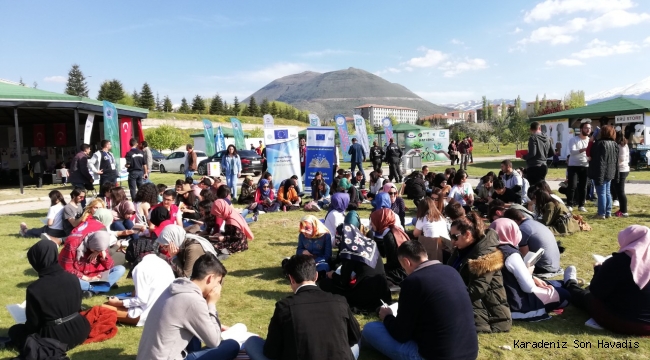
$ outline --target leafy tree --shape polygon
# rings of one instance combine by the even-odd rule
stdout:
[[[192,108],[192,112],[195,113],[201,114],[205,109],[205,104],[201,96],[197,95],[193,98]]]
[[[255,97],[251,96],[248,106],[248,115],[253,116],[258,116],[260,111],[256,103]]]
[[[525,114],[520,112],[515,112],[511,117],[508,126],[511,141],[516,144],[516,149],[519,150],[523,148],[525,143],[529,136],[529,123],[527,118]]]
[[[393,126],[395,126],[399,124],[399,122],[394,114],[392,114],[388,116],[390,119]]]
[[[271,115],[276,116],[278,115],[278,110],[277,106],[275,102],[271,102],[270,108],[269,112],[270,110]]]
[[[519,95],[518,95],[515,101],[515,110],[514,108],[515,113],[520,113],[521,111],[521,100]]]
[[[540,110],[540,107],[539,96],[537,93],[536,98],[534,105],[534,112],[533,116],[537,116],[539,114]]]
[[[487,115],[488,113],[488,102],[486,96],[482,96],[482,115],[480,120],[484,121],[488,119]]]
[[[103,101],[104,100],[108,101],[112,103],[118,103],[124,96],[124,91],[122,83],[116,79],[111,80],[106,80],[101,83],[99,92],[98,93],[97,100]]]
[[[223,115],[224,113],[223,103],[221,97],[217,94],[212,100],[209,109],[209,113],[213,115]]]
[[[223,103],[223,115],[229,115],[231,114],[231,110],[229,105],[228,105],[227,101],[224,100]]]
[[[78,64],[73,64],[68,74],[68,79],[66,84],[65,93],[70,95],[82,97],[88,97],[88,88],[86,80]]]
[[[260,105],[260,113],[261,115],[265,115],[270,113],[270,107],[269,102],[265,97]]]
[[[155,109],[155,99],[153,95],[153,93],[149,85],[145,82],[142,87],[142,89],[139,95],[139,97],[138,106],[144,108],[151,110]]]
[[[586,106],[585,97],[584,91],[581,90],[577,91],[571,90],[564,98],[564,104],[567,109],[571,109]]]
[[[264,135],[264,131],[263,129],[259,127],[255,127],[254,129],[249,131],[249,132],[253,138],[262,138]]]
[[[422,125],[422,126],[427,127],[431,127],[431,122],[429,121],[424,121]]]
[[[492,109],[492,106],[490,106],[488,112],[490,116],[487,121],[489,125],[489,129],[486,131],[489,135],[488,140],[491,144],[495,146],[496,152],[500,152],[500,144],[506,145],[510,140],[509,136],[510,136],[508,129],[509,121],[509,117],[503,115],[503,110],[502,112],[502,116],[492,116],[490,109]]]
[[[116,102],[119,104],[130,106],[135,106],[135,102],[132,96],[129,94],[125,92],[124,91],[122,98]]]
[[[146,129],[145,132],[145,136],[150,146],[155,149],[159,150],[168,149],[173,151],[184,144],[187,144],[190,140],[189,136],[184,132],[180,131],[174,127],[169,125],[163,125],[156,128]]]
[[[541,105],[541,109],[543,110],[547,109],[548,106],[547,101],[546,94],[544,94]]]
[[[171,99],[166,95],[163,101],[162,110],[162,111],[167,112],[172,112],[173,110],[173,105]]]
[[[140,95],[135,88],[133,92],[131,95],[134,101],[135,106],[140,106]]]
[[[158,111],[162,111],[162,107],[163,105],[160,99],[158,91],[156,94],[155,103],[155,110]]]
[[[35,80],[33,83],[33,88],[36,89],[38,85],[38,84]]]
[[[19,84],[21,86],[26,86],[26,84],[24,82],[22,77],[20,77]]]
[[[179,113],[189,114],[191,112],[191,108],[189,106],[184,96],[181,101],[181,105],[178,110]]]
[[[493,119],[493,107],[489,100],[487,100],[487,111],[485,114],[485,121],[489,121],[488,122]]]
[[[238,99],[236,95],[233,102],[232,111],[232,115],[238,116],[240,113],[240,104]]]

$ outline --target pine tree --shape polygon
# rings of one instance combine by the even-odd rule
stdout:
[[[487,111],[485,120],[488,121],[492,120],[493,118],[493,107],[489,100],[486,100],[487,107]]]
[[[158,91],[156,94],[155,106],[155,110],[158,111],[162,111],[162,103],[159,96]]]
[[[248,108],[248,115],[253,116],[258,116],[259,112],[259,109],[253,96],[250,97]]]
[[[270,107],[270,111],[271,115],[276,116],[278,115],[278,109],[275,102],[272,102]]]
[[[97,100],[103,101],[104,100],[108,101],[112,103],[116,103],[124,97],[124,91],[122,83],[116,79],[111,80],[106,80],[100,85],[100,89],[98,93]]]
[[[515,113],[520,113],[521,109],[521,100],[519,95],[518,94],[515,104]]]
[[[69,71],[67,83],[66,84],[65,93],[70,95],[82,97],[88,97],[88,90],[87,83],[83,74],[78,64],[73,64],[71,70]]]
[[[24,78],[20,77],[19,84],[21,86],[26,86],[26,85],[23,81],[23,79]]]
[[[536,98],[534,105],[534,112],[533,116],[537,116],[539,114],[540,110],[540,107],[539,96],[537,93]]]
[[[227,102],[227,101],[224,100],[223,103],[223,115],[230,115],[230,108]]]
[[[135,88],[132,94],[133,95],[131,95],[134,101],[135,106],[140,106],[140,95]]]
[[[172,112],[173,110],[173,105],[170,98],[167,96],[166,95],[163,101],[162,110],[162,111],[167,112]]]
[[[482,99],[482,119],[479,119],[484,121],[488,119],[487,115],[488,113],[488,107],[487,100],[486,96],[483,96]]]
[[[232,115],[238,116],[240,113],[240,105],[237,96],[235,96],[232,108]]]
[[[205,109],[205,104],[201,96],[197,95],[193,98],[192,109],[192,113],[196,113],[201,114]]]
[[[189,106],[185,97],[183,97],[181,101],[181,105],[178,110],[179,113],[189,114],[191,112],[191,108]]]
[[[264,98],[260,106],[260,114],[263,115],[269,114],[270,110],[270,108],[268,100],[265,98]]]
[[[38,85],[38,84],[35,80],[33,83],[33,88],[36,89]]]
[[[210,105],[209,112],[212,115],[223,115],[224,109],[223,110],[223,105],[221,97],[217,94],[212,100]]]
[[[138,106],[144,108],[151,110],[153,110],[155,106],[155,99],[153,95],[153,93],[149,85],[145,82],[142,87],[142,91],[141,89],[138,105]]]
[[[545,111],[547,108],[547,104],[548,106],[547,102],[546,95],[545,93],[542,100],[541,107],[542,111]]]

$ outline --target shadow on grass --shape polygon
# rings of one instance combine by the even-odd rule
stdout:
[[[44,218],[47,214],[47,209],[42,210],[44,211],[36,212],[38,211],[27,212],[12,214],[7,214],[1,216],[4,216],[11,217],[32,218]]]
[[[268,243],[268,245],[273,246],[297,246],[297,242],[277,242],[273,243]]]
[[[284,278],[282,270],[279,262],[277,267],[271,267],[254,269],[244,270],[235,270],[227,274],[235,277],[250,278],[255,278],[263,280],[283,280]]]
[[[79,351],[69,356],[71,360],[97,359],[120,359],[124,360],[129,359],[135,359],[135,356],[122,354],[123,349],[117,348],[104,348],[106,349],[93,350]]]
[[[280,300],[287,296],[291,294],[290,292],[282,291],[260,290],[251,290],[246,292],[246,294],[257,297],[263,299]]]
[[[24,275],[29,276],[38,277],[38,273],[32,268],[28,268],[23,271],[23,273]]]

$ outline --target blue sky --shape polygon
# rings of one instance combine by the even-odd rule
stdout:
[[[550,98],[560,97],[571,89],[583,89],[588,94],[636,82],[650,76],[650,1],[645,0],[431,1],[248,1],[115,1],[104,4],[94,1],[1,1],[0,11],[3,15],[0,43],[0,78],[17,81],[21,76],[27,84],[38,83],[39,88],[61,92],[71,63],[78,63],[89,78],[90,95],[95,98],[101,81],[114,78],[121,80],[129,92],[147,82],[162,96],[169,95],[176,104],[184,96],[190,99],[196,94],[211,96],[218,92],[230,102],[235,95],[244,98],[276,78],[307,70],[322,72],[354,67],[366,70],[403,85],[428,100],[438,103],[478,100],[483,95],[493,98],[513,98],[518,95],[529,101],[544,93]]]

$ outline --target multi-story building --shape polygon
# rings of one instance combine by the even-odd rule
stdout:
[[[381,121],[387,117],[394,116],[398,122],[403,123],[415,124],[418,119],[418,110],[404,107],[371,104],[367,104],[354,108],[354,115],[359,115],[366,119],[368,119],[373,126],[381,126]]]

